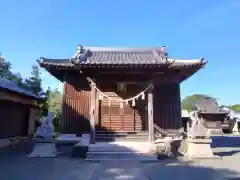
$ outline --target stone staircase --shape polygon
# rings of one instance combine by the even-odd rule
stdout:
[[[115,142],[119,141],[130,142],[130,141],[137,142],[147,142],[148,140],[148,132],[144,131],[138,132],[110,132],[102,130],[96,130],[96,142]]]
[[[156,149],[155,145],[148,142],[144,142],[124,141],[118,141],[113,142],[98,142],[94,144],[90,144],[88,148],[88,150],[86,160],[91,161],[96,161],[115,160],[119,160],[123,161],[124,160],[145,161],[157,161]]]

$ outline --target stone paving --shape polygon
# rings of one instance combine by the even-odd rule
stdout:
[[[87,162],[77,158],[59,157],[51,159],[52,158],[28,158],[25,156],[6,157],[0,156],[0,180],[149,180],[169,180],[169,179],[186,180],[240,180],[240,168],[239,164],[240,160],[240,146],[236,145],[235,147],[228,147],[214,148],[214,152],[223,157],[223,160],[200,160],[192,162],[185,160],[187,159],[175,160],[161,160],[157,163],[140,163],[132,161],[107,161],[99,163],[95,162]]]
[[[149,180],[150,178],[148,174],[143,171],[143,168],[141,164],[135,161],[115,161],[109,162],[111,161],[107,162],[101,162],[102,166],[94,175],[91,180],[119,180]]]

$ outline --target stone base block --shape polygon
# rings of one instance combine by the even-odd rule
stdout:
[[[156,142],[157,154],[159,158],[166,157],[174,157],[179,155],[178,151],[179,145],[180,147],[180,142],[182,138],[181,137],[175,138],[171,138],[167,137],[167,138],[160,139],[157,141]]]
[[[197,139],[187,138],[183,140],[182,139],[181,145],[179,149],[179,150],[181,153],[189,158],[194,159],[200,159],[211,158],[215,158],[219,159],[220,157],[213,154],[213,153],[212,149],[210,145],[212,141],[211,139]]]
[[[60,151],[60,155],[63,156],[72,157],[72,149],[75,144],[76,143],[67,143],[69,144],[63,143],[58,143],[57,142],[56,147],[58,151],[59,153]]]
[[[0,148],[6,147],[10,145],[11,143],[12,142],[8,139],[0,139]]]
[[[86,158],[88,150],[88,146],[74,146],[72,149],[72,157]]]

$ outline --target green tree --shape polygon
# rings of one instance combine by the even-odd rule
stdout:
[[[40,70],[39,70],[38,66],[34,66],[36,65],[32,66],[32,70],[31,74],[29,78],[25,79],[25,83],[35,94],[39,94],[39,93],[43,92],[42,86],[42,82]]]
[[[8,76],[9,78],[12,74],[11,70],[12,66],[10,62],[5,60],[1,55],[0,57],[0,78],[3,78],[8,79]]]
[[[6,60],[1,56],[0,57],[0,78],[6,79],[8,80],[15,81],[19,86],[23,88],[28,89],[25,83],[24,84],[24,79],[22,77],[20,73],[14,73],[11,71],[12,67],[11,62]]]
[[[50,91],[48,99],[49,110],[53,115],[57,115],[60,110],[61,105],[62,95],[62,94],[56,89],[52,91]]]
[[[234,104],[236,105],[232,105],[230,108],[234,111],[238,111],[239,113],[240,109],[240,104]]]
[[[5,60],[1,55],[0,57],[0,78],[2,78],[10,80],[16,80],[16,82],[19,82],[17,81],[21,79],[19,79],[18,79],[20,75],[19,73],[14,74],[13,72],[12,74],[11,68],[12,70],[12,65],[10,61]]]
[[[50,111],[53,117],[53,123],[56,129],[57,130],[59,126],[59,123],[61,111],[62,95],[57,89],[54,89],[52,92],[49,88],[48,101],[49,113]]]
[[[189,111],[196,110],[196,108],[195,104],[199,102],[203,99],[209,99],[209,98],[213,100],[217,100],[216,99],[207,95],[201,94],[193,94],[195,95],[187,96],[182,102],[182,109],[188,110]]]
[[[41,74],[38,66],[34,65],[33,67],[32,65],[32,70],[30,76],[31,77],[26,78],[24,82],[27,87],[33,92],[37,95],[42,94],[44,91],[42,87],[42,83]],[[47,98],[49,93],[50,93],[48,89],[44,94],[46,94],[46,98],[44,100],[40,101],[37,102],[37,105],[40,109],[40,117],[46,116],[49,108]]]

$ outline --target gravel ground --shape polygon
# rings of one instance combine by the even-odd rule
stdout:
[[[0,157],[0,180],[115,180],[134,180],[145,180],[149,179],[154,180],[168,180],[172,179],[183,180],[220,180],[224,179],[233,180],[240,180],[240,168],[239,164],[240,160],[240,147],[235,142],[235,147],[214,147],[213,149],[216,154],[222,156],[222,160],[200,160],[192,162],[184,160],[162,160],[157,163],[142,163],[122,161],[116,161],[97,163],[89,162],[76,158],[59,157],[54,159],[40,158],[27,158],[26,156],[4,157]],[[228,143],[222,143],[222,145],[226,144]]]

